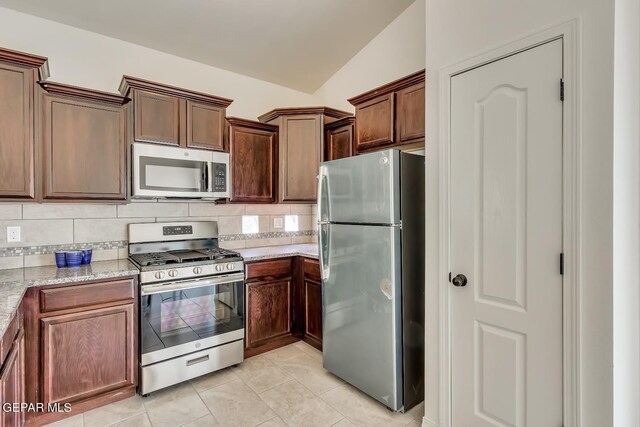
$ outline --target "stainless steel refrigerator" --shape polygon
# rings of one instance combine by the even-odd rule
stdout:
[[[425,218],[424,201],[425,157],[394,150],[387,150],[323,163],[320,167],[318,194],[318,213],[320,261],[323,286],[323,364],[326,369],[396,411],[407,410],[422,401],[424,396],[424,308]]]

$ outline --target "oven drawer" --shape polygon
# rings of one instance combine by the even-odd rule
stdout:
[[[147,394],[160,389],[233,365],[240,363],[244,360],[244,340],[236,341],[186,355],[147,366],[141,368],[141,394]]]
[[[85,284],[49,289],[45,288],[40,291],[40,309],[42,313],[89,306],[120,301],[127,302],[132,302],[135,296],[134,283],[134,279],[126,279],[107,282],[101,282],[90,284]]]

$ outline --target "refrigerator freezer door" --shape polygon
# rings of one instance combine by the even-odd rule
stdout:
[[[319,204],[319,222],[355,223],[362,224],[397,224],[400,220],[400,152],[396,150],[387,150],[368,154],[325,162],[320,167],[318,200]]]
[[[323,362],[325,368],[394,410],[400,410],[403,404],[402,369],[402,356],[400,262],[400,228],[388,226],[344,225],[343,224],[324,224],[321,239],[323,286]]]

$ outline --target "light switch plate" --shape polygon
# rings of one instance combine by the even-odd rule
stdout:
[[[284,218],[282,217],[277,217],[273,218],[273,227],[276,229],[280,229],[284,227]]]
[[[15,242],[20,242],[21,240],[21,227],[17,226],[10,226],[8,227],[7,228],[7,241],[8,243]]]

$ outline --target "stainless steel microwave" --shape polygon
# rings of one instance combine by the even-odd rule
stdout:
[[[212,200],[230,197],[229,154],[227,153],[173,147],[141,143],[134,143],[132,150],[133,198],[164,198],[203,199]]]

